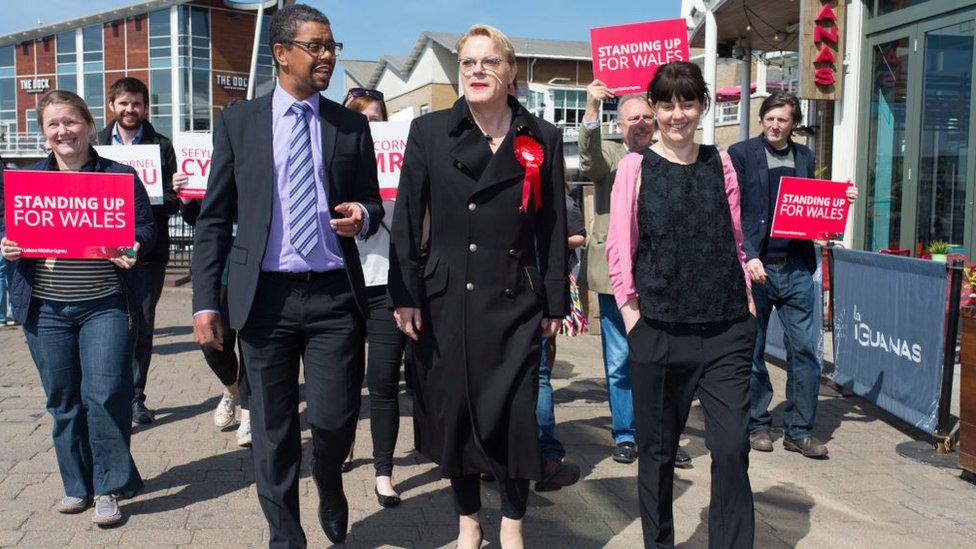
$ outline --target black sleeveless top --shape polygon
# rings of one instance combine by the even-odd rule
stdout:
[[[641,166],[641,184],[637,201],[638,244],[634,270],[635,283],[639,294],[639,308],[643,317],[653,321],[695,324],[736,320],[748,314],[745,280],[735,244],[731,215],[725,188],[723,166],[719,151],[713,146],[700,145],[697,160],[691,165],[682,165],[671,162],[649,149],[645,149]]]

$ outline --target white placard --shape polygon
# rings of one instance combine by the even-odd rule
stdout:
[[[154,205],[163,204],[163,187],[162,182],[163,174],[159,144],[139,144],[137,145],[107,145],[95,146],[98,155],[116,162],[130,166],[136,170],[149,196],[150,203]]]
[[[202,199],[205,193],[209,176],[213,149],[211,133],[195,132],[182,132],[176,134],[174,141],[178,173],[188,174],[188,184],[179,192],[179,197]]]
[[[410,126],[410,121],[395,121],[393,122],[371,122],[370,126],[376,159],[380,192],[383,200],[395,200]]]

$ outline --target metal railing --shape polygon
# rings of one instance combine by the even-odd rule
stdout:
[[[0,155],[6,156],[33,155],[45,155],[44,145],[45,141],[43,134],[38,133],[25,133],[7,133],[0,137]]]

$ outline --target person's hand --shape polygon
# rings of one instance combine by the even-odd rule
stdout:
[[[540,325],[541,333],[541,338],[546,339],[555,336],[558,332],[562,323],[562,318],[543,318]]]
[[[613,99],[613,94],[607,86],[601,81],[597,79],[593,81],[586,87],[587,99],[587,103],[588,105],[592,104],[598,107],[601,102],[607,99]]]
[[[588,122],[599,121],[599,116],[600,106],[603,100],[612,98],[613,94],[601,80],[595,80],[586,87],[587,94],[586,107],[584,114],[583,121]]]
[[[638,303],[636,298],[632,298],[625,303],[620,309],[625,329],[625,334],[629,334],[633,328],[637,325],[640,320],[641,316]]]
[[[363,225],[363,211],[358,203],[345,202],[338,205],[333,209],[343,217],[337,218],[333,218],[330,222],[331,227],[339,236],[348,237],[356,237],[362,229]]]
[[[119,268],[127,270],[132,268],[137,262],[137,257],[140,245],[137,241],[133,246],[131,256],[120,249],[119,248],[117,256],[108,258],[109,261]]]
[[[422,330],[421,309],[412,307],[399,307],[394,310],[394,318],[399,329],[413,341],[418,341],[419,335]]]
[[[223,331],[219,315],[212,312],[203,312],[193,317],[193,331],[196,342],[201,346],[210,347],[219,351],[223,351]]]
[[[755,258],[746,262],[746,270],[752,282],[764,283],[766,280],[766,275],[761,259]]]
[[[846,189],[846,195],[850,203],[853,204],[857,199],[859,194],[858,189],[854,184],[849,184]]]
[[[16,261],[21,258],[22,250],[15,242],[3,237],[0,241],[0,250],[2,250],[2,257],[8,261]]]
[[[172,185],[174,190],[178,195],[181,190],[187,186],[189,182],[189,178],[187,174],[178,172],[173,175]],[[187,197],[181,196],[180,199],[183,204],[188,204],[193,200]]]

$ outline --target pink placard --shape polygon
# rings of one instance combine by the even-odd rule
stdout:
[[[135,241],[134,183],[132,174],[89,173],[9,170],[4,173],[4,197],[6,236],[23,249],[22,256],[28,258],[48,257],[73,259],[114,257],[118,255],[118,248],[132,247]]]
[[[684,18],[660,21],[637,23],[617,26],[594,28],[590,30],[592,53],[593,78],[600,80],[617,96],[645,92],[658,67],[669,62],[689,60],[688,33]]]
[[[824,180],[789,177],[783,177],[780,182],[778,194],[771,227],[771,236],[778,238],[803,239],[811,240],[832,238],[834,234],[844,233],[849,211],[849,201],[846,195],[846,190],[850,184]]]

